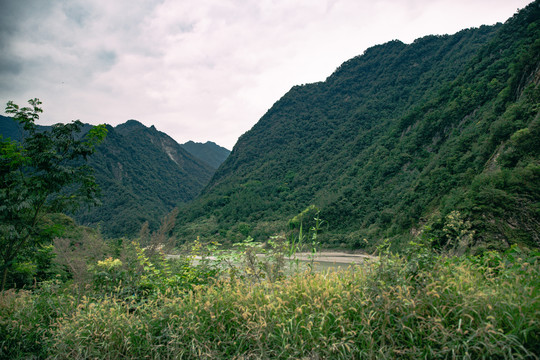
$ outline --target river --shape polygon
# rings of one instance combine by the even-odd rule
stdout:
[[[337,269],[345,269],[352,265],[359,264],[376,259],[376,256],[364,254],[353,254],[335,251],[321,251],[314,254],[305,252],[301,253],[296,253],[294,257],[286,260],[292,263],[298,260],[298,264],[303,267],[313,262],[315,271],[323,271]],[[179,255],[167,255],[167,258],[174,258],[179,257]],[[207,260],[216,260],[216,257],[208,256]],[[194,256],[195,261],[200,260],[200,257]],[[265,256],[261,254],[260,256]]]

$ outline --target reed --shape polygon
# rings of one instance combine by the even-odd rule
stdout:
[[[128,300],[115,297],[85,298],[75,305],[67,301],[62,314],[58,314],[49,322],[37,324],[36,295],[25,292],[4,294],[0,303],[2,309],[1,335],[11,334],[2,344],[3,351],[17,339],[24,343],[37,336],[43,341],[41,356],[62,359],[104,358],[201,359],[367,359],[470,358],[537,359],[540,342],[540,299],[538,295],[540,268],[538,252],[526,254],[514,249],[506,255],[488,253],[481,257],[454,257],[382,254],[378,262],[325,273],[304,272],[293,274],[279,281],[254,282],[239,278],[222,278],[211,284],[195,285],[182,294],[172,290],[157,293],[142,301]],[[33,349],[9,353],[14,358],[27,356]]]

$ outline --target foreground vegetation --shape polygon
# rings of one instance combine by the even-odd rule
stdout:
[[[249,262],[249,252],[243,252],[243,266],[233,271],[225,259],[213,263],[203,260],[194,265],[185,258],[172,261],[132,243],[124,247],[118,256],[95,262],[89,268],[89,276],[62,280],[61,276],[28,290],[9,290],[0,295],[0,358],[155,358],[277,358],[340,358],[345,359],[398,358],[538,358],[540,345],[540,253],[512,248],[504,254],[488,252],[481,256],[439,256],[425,246],[413,244],[404,255],[391,254],[384,245],[380,247],[380,257],[376,261],[342,271],[319,273],[297,270],[290,275],[272,278],[267,276],[255,277],[254,272],[270,260],[254,264]]]

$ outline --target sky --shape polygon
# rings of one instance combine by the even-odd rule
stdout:
[[[45,125],[78,119],[85,123],[118,125],[132,118],[166,133],[180,143],[190,140],[201,142],[212,141],[231,150],[240,135],[247,131],[293,86],[325,80],[343,62],[362,53],[369,47],[396,39],[409,43],[422,36],[433,34],[452,34],[467,28],[504,22],[518,10],[525,7],[532,0],[113,0],[0,0],[0,103],[4,107],[8,100],[24,106],[28,99],[40,98],[44,112],[37,124]]]

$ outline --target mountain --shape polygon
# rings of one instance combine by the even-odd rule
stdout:
[[[223,242],[232,241],[249,235],[261,239],[304,222],[304,230],[318,209],[328,228],[319,239],[331,247],[371,248],[383,238],[390,238],[396,246],[417,234],[428,224],[425,234],[441,240],[441,247],[456,246],[455,241],[468,242],[478,247],[504,247],[517,242],[538,247],[540,230],[540,184],[539,147],[540,16],[539,1],[535,1],[503,24],[464,30],[452,35],[423,37],[408,45],[396,40],[373,47],[343,64],[323,82],[294,87],[271,107],[252,129],[240,137],[229,156],[197,199],[180,210],[176,233],[183,242],[198,236]]]
[[[4,138],[8,138],[14,140],[19,140],[22,136],[22,129],[17,122],[14,122],[11,118],[0,115],[0,133]]]
[[[133,236],[137,234],[144,222],[148,221],[151,229],[156,229],[159,225],[161,218],[179,204],[190,201],[200,192],[210,179],[215,169],[189,153],[173,139],[153,126],[149,128],[134,120],[130,120],[115,127],[107,126],[108,132],[105,141],[96,148],[96,152],[88,160],[88,164],[94,168],[96,180],[102,191],[102,206],[89,209],[73,215],[81,224],[94,226],[98,225],[103,234],[110,237]],[[20,141],[22,134],[18,125],[11,118],[3,117],[0,120],[0,134]],[[86,125],[86,132],[92,126]]]
[[[12,119],[12,118],[0,115],[0,136],[13,140],[18,141],[23,137],[24,133],[23,127]],[[52,128],[49,126],[39,126],[38,129],[42,131],[46,131]],[[82,131],[88,131],[86,126]]]
[[[134,120],[130,120],[113,128],[109,126],[106,139],[97,149],[96,154],[89,159],[89,163],[95,170],[96,181],[101,186],[103,195],[102,206],[76,216],[77,220],[86,225],[100,224],[102,232],[109,236],[134,236],[145,221],[149,222],[150,228],[156,229],[161,218],[179,204],[192,200],[208,182],[214,171],[211,167],[191,155],[166,134],[159,131],[153,126],[149,128]]]
[[[191,141],[189,141],[181,145],[183,148],[196,157],[202,160],[212,167],[212,168],[217,169],[226,159],[230,153],[230,150],[222,147],[213,142],[209,141],[205,143],[198,143]]]

